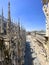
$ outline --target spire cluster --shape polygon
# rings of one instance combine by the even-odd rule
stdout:
[[[2,56],[4,60],[3,61],[4,62],[3,65],[8,65],[6,64],[11,65],[23,65],[24,63],[25,47],[26,39],[26,32],[24,28],[20,26],[20,19],[18,19],[18,23],[16,24],[11,21],[10,10],[10,2],[8,2],[8,15],[7,20],[5,17],[4,19],[3,12],[3,8],[2,10],[1,23],[0,30],[0,34],[3,38],[3,43],[5,47],[5,49],[2,49],[4,50],[0,53],[2,54],[3,52],[4,57]],[[2,59],[0,59],[1,61],[2,62]],[[3,46],[2,45],[2,47],[3,47]],[[2,64],[1,63],[1,65],[2,65]]]

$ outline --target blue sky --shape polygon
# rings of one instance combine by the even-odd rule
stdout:
[[[23,27],[26,28],[27,31],[36,30],[41,30],[41,29],[45,30],[46,27],[45,22],[45,17],[42,9],[42,5],[41,0],[10,0],[11,6],[11,19],[13,19],[16,23],[18,20],[18,18],[20,18],[20,22]],[[8,14],[7,16],[8,12],[8,0],[0,0],[0,14],[1,16],[2,6],[4,11],[4,15],[7,19]]]

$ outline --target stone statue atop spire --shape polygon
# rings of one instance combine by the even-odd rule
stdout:
[[[42,0],[43,4],[44,6],[44,4],[48,4],[49,0]]]

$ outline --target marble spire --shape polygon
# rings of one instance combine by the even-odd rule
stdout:
[[[2,11],[1,22],[1,33],[5,32],[3,30],[3,9],[2,7]]]
[[[10,0],[8,3],[8,14],[7,25],[7,35],[10,33],[11,29],[10,30],[11,25],[11,21],[10,10]]]

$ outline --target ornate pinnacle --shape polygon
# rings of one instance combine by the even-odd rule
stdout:
[[[1,24],[1,33],[3,33],[3,7],[2,9],[2,13]]]
[[[10,1],[8,4],[8,22],[11,22],[10,11]]]
[[[11,28],[11,22],[10,11],[10,2],[8,2],[8,15],[7,26],[7,35],[11,36],[9,34],[11,30],[10,26]]]

